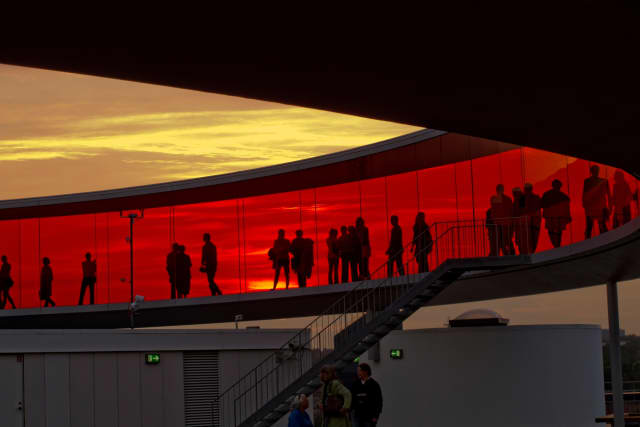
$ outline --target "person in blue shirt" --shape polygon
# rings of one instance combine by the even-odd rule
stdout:
[[[309,416],[305,410],[309,407],[309,403],[307,398],[305,394],[301,394],[295,397],[291,405],[292,410],[291,410],[288,421],[288,427],[314,427]]]

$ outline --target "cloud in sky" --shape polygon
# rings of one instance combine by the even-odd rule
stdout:
[[[0,199],[79,192],[169,181],[239,171],[302,159],[368,144],[417,130],[415,127],[327,112],[221,95],[65,73],[0,65],[0,160],[4,166],[0,176],[4,184]]]

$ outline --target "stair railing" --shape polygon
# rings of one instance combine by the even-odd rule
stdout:
[[[312,367],[322,362],[337,348],[348,343],[351,334],[361,330],[373,317],[374,313],[382,311],[428,274],[423,271],[425,257],[430,266],[436,267],[451,258],[471,258],[488,256],[495,239],[498,246],[504,246],[502,240],[512,235],[513,226],[505,227],[506,221],[499,223],[489,223],[483,221],[437,222],[414,238],[386,262],[378,266],[371,275],[372,279],[356,283],[346,294],[339,298],[303,329],[297,333],[280,348],[248,372],[213,401],[212,410],[220,419],[220,426],[237,427]],[[405,263],[396,261],[410,250],[415,241],[418,247]],[[527,220],[520,218],[510,218],[508,223],[524,226]],[[429,242],[423,239],[432,229],[436,237]]]

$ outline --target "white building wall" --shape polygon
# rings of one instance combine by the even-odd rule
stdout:
[[[594,418],[605,414],[601,336],[600,327],[587,325],[529,326],[450,328],[411,331],[394,331],[381,341],[380,362],[367,360],[367,353],[362,355],[361,361],[370,363],[374,377],[383,388],[384,408],[378,427],[413,426],[541,426],[595,426]],[[390,360],[389,351],[396,348],[404,349],[404,359]]]

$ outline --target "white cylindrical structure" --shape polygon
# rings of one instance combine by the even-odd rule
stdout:
[[[368,362],[383,390],[384,408],[378,427],[409,426],[541,426],[595,426],[595,417],[605,414],[601,333],[600,327],[591,325],[537,325],[531,326],[466,327],[405,331],[394,331],[381,341],[379,362],[367,360],[367,353],[362,355],[361,362]],[[390,352],[395,349],[402,349],[402,359],[391,359]]]

